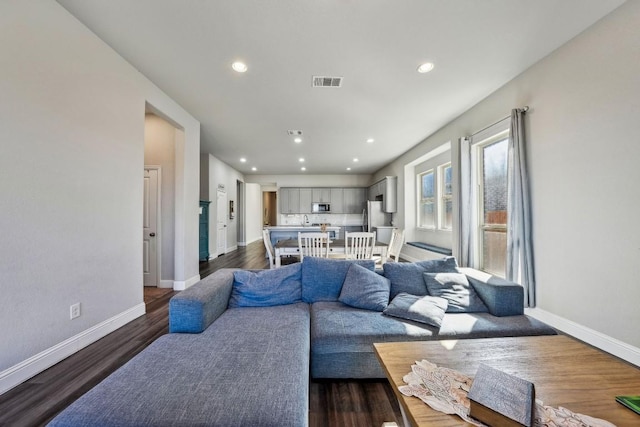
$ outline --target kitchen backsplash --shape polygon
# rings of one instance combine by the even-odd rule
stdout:
[[[326,223],[335,226],[361,226],[363,218],[361,214],[284,214],[280,214],[278,225],[301,225],[305,223],[305,215],[308,219],[308,224],[321,223]]]

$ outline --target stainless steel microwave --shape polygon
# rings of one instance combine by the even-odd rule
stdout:
[[[329,213],[330,211],[330,204],[328,203],[312,203],[312,213]]]

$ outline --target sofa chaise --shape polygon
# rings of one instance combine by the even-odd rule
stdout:
[[[242,426],[308,426],[309,378],[383,378],[384,374],[374,355],[372,343],[414,340],[436,340],[556,334],[552,328],[523,314],[523,289],[519,285],[499,279],[483,277],[476,269],[457,269],[454,257],[415,263],[387,263],[382,274],[375,273],[373,261],[346,261],[305,257],[303,262],[273,270],[219,270],[171,299],[169,320],[171,333],[160,338],[62,412],[51,422],[51,426],[165,426],[173,425]]]

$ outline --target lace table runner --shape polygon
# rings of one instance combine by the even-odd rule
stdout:
[[[411,366],[412,371],[403,377],[406,386],[400,386],[399,390],[404,396],[416,396],[435,410],[448,414],[456,414],[469,423],[479,426],[486,426],[468,415],[470,404],[467,395],[472,384],[472,378],[464,375],[457,371],[448,368],[440,367],[426,360],[422,360]],[[615,427],[615,425],[607,421],[580,414],[575,413],[563,407],[555,408],[545,405],[540,400],[536,399],[534,409],[534,427]]]

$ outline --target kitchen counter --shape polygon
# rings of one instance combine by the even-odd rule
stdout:
[[[274,246],[278,241],[290,239],[298,239],[298,232],[321,232],[321,226],[303,225],[281,225],[279,226],[271,226],[265,227],[269,230],[271,242]],[[326,229],[330,234],[330,238],[338,238],[341,227],[337,226],[327,226]]]
[[[278,226],[269,226],[265,228],[272,230],[295,230],[311,232],[320,231],[321,227],[313,225],[282,225]],[[328,226],[325,228],[329,231],[339,231],[341,227],[337,226]]]

